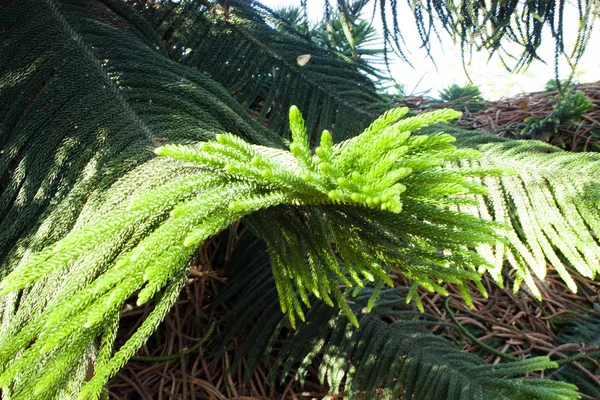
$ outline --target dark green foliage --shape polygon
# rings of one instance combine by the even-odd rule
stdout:
[[[460,42],[463,56],[485,49],[492,53],[498,53],[507,68],[519,70],[525,68],[532,61],[540,58],[538,51],[544,32],[549,28],[555,43],[555,69],[558,69],[558,58],[565,56],[571,65],[576,65],[588,43],[598,12],[598,1],[576,1],[579,23],[574,47],[569,55],[565,50],[564,29],[566,0],[553,1],[537,0],[523,2],[515,1],[495,1],[489,2],[481,0],[443,1],[432,0],[420,1],[408,1],[404,8],[395,0],[383,0],[379,2],[381,15],[384,22],[384,36],[386,44],[407,60],[402,33],[406,27],[401,25],[397,14],[411,10],[415,17],[415,24],[424,48],[429,52],[431,40],[439,35],[440,24],[454,39]],[[508,44],[517,44],[522,50],[518,56],[507,51]],[[335,2],[327,0],[327,4]]]
[[[569,79],[563,79],[559,80],[553,79],[551,79],[546,82],[545,86],[545,90],[548,91],[557,91],[562,92],[572,86],[580,84],[579,83],[579,82],[575,80]]]
[[[579,315],[574,318],[555,318],[563,321],[555,321],[560,328],[557,340],[560,345],[557,349],[557,352],[565,352],[570,356],[575,358],[576,364],[563,362],[556,370],[552,371],[550,377],[557,380],[570,382],[578,386],[580,392],[587,395],[591,398],[600,398],[600,385],[598,384],[600,373],[600,323],[598,323],[598,317],[600,313],[600,307],[596,307],[595,313],[591,312],[590,315]],[[585,354],[583,357],[581,351]]]
[[[213,137],[219,131],[233,132],[253,142],[275,145],[280,141],[249,118],[244,118],[245,111],[234,102],[223,89],[205,76],[166,59],[152,49],[153,37],[146,38],[123,17],[117,17],[107,6],[100,3],[38,3],[12,2],[3,7],[0,22],[4,30],[0,58],[1,87],[0,102],[5,105],[0,111],[0,190],[0,261],[5,260],[9,252],[20,255],[58,239],[70,230],[88,197],[104,196],[103,191],[126,172],[152,157],[152,148],[164,140],[201,140]],[[84,17],[97,23],[86,23]],[[126,16],[136,15],[127,10]],[[45,224],[38,220],[42,214]]]
[[[13,399],[98,398],[107,382],[151,335],[176,299],[187,270],[202,242],[239,218],[266,241],[280,304],[290,320],[304,314],[313,297],[340,308],[327,309],[334,320],[358,323],[352,295],[370,296],[370,307],[392,271],[406,275],[414,284],[405,297],[418,301],[417,286],[445,294],[441,282],[455,282],[468,302],[467,281],[479,282],[481,272],[491,271],[497,279],[505,256],[517,270],[518,279],[535,290],[531,272],[542,278],[547,260],[553,262],[566,280],[570,279],[561,261],[589,276],[596,274],[599,248],[594,232],[600,231],[598,216],[597,157],[568,155],[539,144],[481,144],[493,140],[478,133],[456,134],[463,149],[453,147],[454,137],[438,132],[452,128],[439,125],[428,135],[412,135],[410,131],[459,116],[447,109],[403,119],[406,109],[389,110],[360,136],[335,144],[329,132],[323,132],[316,150],[317,137],[308,133],[297,108],[281,119],[291,123],[289,151],[281,138],[248,117],[247,110],[205,74],[169,59],[157,45],[169,30],[156,37],[151,24],[118,0],[12,0],[3,4],[0,14],[0,100],[7,105],[0,110],[0,289],[2,293],[0,335],[0,388]],[[310,122],[311,129],[331,123],[333,109],[338,137],[353,136],[375,108],[386,108],[366,78],[353,77],[357,67],[318,50],[309,80],[302,65],[280,86],[296,96],[304,81],[321,90],[306,102],[321,113]],[[202,9],[193,2],[184,2],[197,20],[181,32],[208,32],[191,38],[211,44],[257,37],[260,51],[238,49],[237,57],[220,54],[221,68],[236,77],[244,72],[247,59],[272,66],[275,59],[264,44],[287,48],[251,7]],[[114,349],[121,309],[132,301],[154,305],[144,322],[124,344]],[[373,107],[366,112],[355,97],[336,97],[337,72],[354,84],[352,94]],[[214,13],[215,32],[201,20],[204,12]],[[504,163],[519,171],[515,179],[503,176]],[[542,361],[517,372],[553,366]],[[487,158],[481,159],[467,146],[479,146]],[[94,377],[86,381],[90,360],[94,365]],[[248,75],[246,81],[264,82],[259,75]],[[539,168],[524,172],[522,167],[540,164]],[[154,149],[161,154],[180,158],[154,157]],[[365,111],[353,119],[356,108]]]
[[[350,4],[344,4],[340,10],[325,15],[323,19],[313,31],[314,40],[322,46],[343,55],[348,60],[358,65],[361,70],[375,77],[379,85],[389,79],[381,70],[385,65],[385,52],[382,47],[382,41],[370,20],[361,19],[361,15],[370,11],[367,9],[368,1],[358,0]]]
[[[297,35],[301,35],[310,40],[313,32],[309,25],[308,17],[306,14],[306,10],[300,7],[292,6],[287,7],[281,7],[273,10],[273,14],[276,18],[272,21],[276,24],[277,28],[285,32]]]
[[[343,56],[333,56],[330,51],[300,35],[283,32],[272,27],[267,21],[277,17],[271,11],[260,6],[256,1],[236,1],[218,2],[208,7],[201,1],[191,1],[178,4],[166,2],[165,13],[157,16],[154,23],[159,31],[170,32],[167,43],[170,56],[189,66],[200,69],[222,84],[243,104],[256,111],[258,120],[268,119],[269,126],[278,133],[289,135],[287,113],[291,105],[297,105],[305,116],[312,144],[316,142],[322,130],[331,128],[334,139],[338,141],[360,133],[373,120],[391,106],[377,95],[374,83],[359,71],[357,64],[348,62]]]
[[[442,1],[434,0],[401,2],[396,0],[326,0],[326,18],[338,12],[348,20],[355,10],[364,8],[368,11],[370,6],[379,13],[383,22],[383,36],[386,52],[393,51],[410,64],[403,34],[409,29],[416,29],[421,41],[420,45],[429,53],[432,40],[439,39],[444,29],[455,41],[460,42],[463,56],[484,50],[491,54],[498,53],[507,69],[521,70],[527,67],[533,60],[540,59],[538,52],[544,32],[550,32],[554,41],[554,60],[558,78],[558,61],[560,57],[565,57],[571,67],[575,67],[588,44],[598,13],[598,1],[577,1],[575,5],[579,24],[576,28],[574,45],[569,54],[566,49],[564,24],[566,19],[565,9],[570,3],[565,0],[554,1],[536,0],[523,2],[515,1],[496,1],[488,2],[481,0]],[[414,26],[406,26],[399,15],[411,12],[414,16]],[[516,47],[520,50],[520,54],[515,54],[511,48]],[[305,4],[310,6],[311,2],[307,0]]]
[[[439,92],[440,99],[447,102],[451,102],[459,100],[468,99],[477,99],[481,97],[481,93],[478,87],[472,84],[468,84],[464,86],[460,86],[456,84],[452,84]]]
[[[344,393],[344,398],[421,399],[546,399],[551,400],[577,398],[566,384],[547,380],[518,378],[527,373],[558,366],[545,357],[495,365],[485,364],[481,358],[464,352],[447,340],[431,334],[428,329],[443,322],[418,312],[406,304],[407,288],[381,290],[379,299],[371,307],[370,302],[374,288],[366,288],[349,301],[349,305],[359,319],[359,327],[354,327],[341,311],[316,302],[306,315],[306,321],[295,330],[289,330],[285,316],[272,304],[277,297],[274,281],[269,271],[267,249],[256,239],[247,237],[236,246],[227,265],[231,280],[221,293],[217,303],[234,302],[225,319],[224,346],[233,337],[238,335],[249,325],[254,326],[247,333],[244,341],[235,354],[234,365],[243,358],[250,372],[259,361],[270,367],[269,378],[276,381],[285,377],[294,370],[297,378],[303,382],[310,366],[318,368],[318,380],[329,387],[332,393]]]
[[[476,112],[485,108],[480,90],[477,86],[470,84],[464,86],[460,86],[456,84],[452,84],[439,92],[439,97],[443,102],[447,102],[449,106],[460,111]]]
[[[578,122],[581,116],[590,110],[595,106],[582,91],[568,90],[558,96],[552,111],[547,117],[541,118],[535,118],[531,117],[524,120],[528,124],[522,131],[522,136],[531,139],[535,139],[547,141],[554,136],[560,140],[556,134],[558,133],[558,126],[562,124],[573,124]]]

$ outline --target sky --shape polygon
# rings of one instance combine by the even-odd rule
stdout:
[[[397,59],[391,65],[391,72],[397,83],[404,84],[406,93],[422,94],[426,92],[428,96],[437,97],[439,91],[452,83],[463,85],[469,81],[462,64],[460,47],[453,44],[447,35],[442,37],[444,43],[440,44],[436,39],[432,40],[432,53],[436,66],[427,58],[424,50],[419,48],[420,42],[412,14],[407,8],[406,12],[399,13],[401,26],[408,26],[403,32],[407,45],[407,55],[414,68]],[[490,61],[488,52],[473,53],[467,68],[468,75],[474,84],[479,85],[485,99],[492,100],[517,95],[521,93],[539,91],[543,90],[546,82],[554,77],[554,40],[547,31],[547,35],[543,40],[539,53],[546,62],[534,61],[527,70],[520,73],[509,73],[496,55]],[[575,74],[575,79],[581,83],[600,81],[600,57],[593,56],[593,49],[600,47],[600,23],[596,23],[586,53],[580,61]],[[568,48],[573,45],[579,21],[574,6],[567,8],[565,12],[565,43]],[[310,0],[308,4],[309,10],[309,18],[313,21],[319,20],[322,15],[324,0]],[[273,9],[282,6],[299,5],[301,0],[259,0]],[[564,61],[560,66],[561,78],[567,78],[572,71]],[[381,24],[378,11],[373,25],[381,32]]]

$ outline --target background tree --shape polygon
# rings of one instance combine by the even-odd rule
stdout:
[[[370,3],[360,0],[349,4],[343,4],[343,9],[335,12],[326,12],[321,21],[319,21],[311,27],[307,16],[307,10],[300,7],[281,8],[272,13],[276,17],[274,21],[280,29],[293,35],[300,35],[335,53],[349,62],[356,64],[357,68],[371,77],[378,86],[384,84],[391,79],[387,75],[385,60],[385,49],[376,47],[382,45],[380,38],[371,22],[360,17],[367,12],[366,6]]]
[[[286,338],[273,365],[271,377],[286,376],[295,364],[301,377],[315,354],[323,352],[320,377],[334,391],[344,391],[347,397],[370,397],[382,386],[388,396],[410,398],[576,398],[573,374],[556,374],[553,379],[523,379],[523,375],[563,365],[545,356],[493,365],[428,332],[432,320],[403,305],[408,300],[419,301],[418,288],[446,294],[441,282],[454,282],[469,303],[469,281],[484,293],[480,275],[488,271],[501,285],[504,259],[512,266],[517,288],[524,282],[535,297],[540,295],[535,278],[543,278],[550,261],[573,291],[578,288],[570,269],[592,278],[599,268],[597,175],[600,165],[597,155],[569,154],[537,142],[513,142],[432,123],[452,120],[458,113],[446,110],[404,118],[408,109],[395,109],[375,92],[376,85],[354,63],[304,38],[277,31],[267,21],[274,15],[256,2],[134,2],[140,13],[121,1],[28,1],[9,1],[0,14],[0,100],[9,106],[0,110],[0,243],[2,310],[0,358],[2,395],[11,398],[95,398],[105,395],[105,384],[144,343],[176,300],[200,245],[239,219],[249,231],[228,258],[232,282],[219,300],[232,309],[219,324],[223,344],[252,321],[261,329],[248,333],[254,359],[271,351],[275,336]],[[148,302],[154,305],[126,342],[114,348],[123,309]],[[396,274],[412,281],[404,290],[383,289]],[[385,355],[376,369],[372,368],[376,355]],[[298,62],[299,55],[312,55],[307,63]],[[598,354],[581,352],[578,359]]]

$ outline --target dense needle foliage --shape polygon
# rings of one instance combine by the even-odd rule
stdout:
[[[185,54],[160,47],[155,28],[124,2],[113,0],[94,1],[16,0],[3,4],[0,14],[0,101],[5,104],[0,111],[0,279],[1,308],[0,339],[0,387],[5,398],[100,398],[107,382],[148,339],[175,301],[198,249],[205,240],[240,219],[261,241],[248,243],[247,252],[264,246],[268,255],[247,278],[270,271],[273,287],[255,291],[281,311],[267,315],[278,319],[266,334],[277,334],[283,323],[299,329],[289,337],[300,352],[282,352],[281,362],[307,360],[321,350],[300,320],[322,317],[319,329],[339,325],[340,329],[325,332],[349,349],[370,336],[374,347],[360,347],[360,354],[369,354],[385,347],[409,352],[410,342],[390,340],[397,332],[427,341],[424,331],[403,330],[402,323],[375,333],[370,322],[403,315],[385,309],[386,302],[419,301],[418,288],[446,294],[443,283],[455,283],[469,304],[468,281],[481,289],[481,274],[490,272],[501,285],[504,259],[515,269],[517,289],[523,281],[536,296],[536,278],[542,278],[550,261],[574,290],[568,267],[592,278],[599,269],[598,156],[567,154],[537,143],[505,142],[476,133],[465,134],[441,123],[460,116],[450,109],[408,117],[406,108],[391,108],[375,120],[376,111],[391,107],[374,93],[374,86],[351,65],[320,49],[269,27],[258,13],[218,4],[211,8],[194,9],[195,2],[183,3],[209,33]],[[331,388],[335,391],[345,373],[348,390],[373,392],[381,383],[409,398],[425,398],[429,393],[413,389],[429,378],[417,369],[438,363],[449,350],[466,371],[484,363],[439,338],[415,362],[399,363],[390,358],[391,374],[370,380],[361,373],[345,372],[342,362],[325,362]],[[496,380],[559,366],[545,356],[499,367],[487,366],[463,382],[478,381],[475,391],[460,391],[456,380],[440,379],[438,389],[448,397],[479,395],[493,398],[498,387],[533,399],[576,398],[575,386],[560,381],[515,379],[499,386]],[[214,79],[240,74],[262,57],[264,62],[243,79],[256,79],[253,89],[243,85],[238,100],[256,110],[255,98],[266,100],[259,118],[266,117],[279,92],[257,95],[266,84],[291,85],[281,103],[286,112],[272,115],[275,128],[291,140],[285,140],[260,124]],[[151,301],[151,311],[125,344],[114,348],[122,308]],[[228,54],[199,63],[198,51],[236,41],[247,49],[234,68]],[[403,296],[383,288],[393,283],[390,274],[402,274],[413,283]],[[364,103],[375,100],[372,107],[354,116],[357,106],[335,94],[338,85]],[[297,66],[297,57],[308,48],[315,52],[314,67]],[[287,108],[307,84],[312,92],[298,107]],[[197,29],[184,24],[183,42]],[[216,74],[219,58],[227,74]],[[403,370],[408,380],[393,380]],[[268,52],[268,40],[280,43]],[[307,109],[305,122],[298,108]],[[328,123],[333,133],[320,129]]]

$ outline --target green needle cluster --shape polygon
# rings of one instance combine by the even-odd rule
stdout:
[[[0,294],[11,296],[34,285],[55,285],[59,291],[32,310],[23,306],[14,319],[24,321],[5,331],[0,340],[0,387],[29,376],[14,397],[39,396],[71,373],[79,358],[88,353],[96,337],[114,337],[121,309],[131,300],[139,305],[154,300],[154,311],[134,336],[111,357],[113,342],[108,340],[91,352],[98,355],[94,378],[83,386],[81,396],[94,396],[145,341],[176,299],[176,292],[194,255],[203,242],[235,221],[243,219],[267,242],[281,307],[294,327],[297,316],[302,320],[311,295],[332,306],[336,304],[355,325],[359,323],[348,304],[349,287],[360,288],[372,281],[375,289],[369,308],[385,283],[390,285],[389,268],[400,270],[414,281],[413,296],[418,285],[445,293],[438,281],[455,281],[464,289],[467,281],[480,279],[475,267],[485,263],[481,257],[469,249],[482,242],[492,244],[498,240],[492,224],[447,208],[454,205],[472,201],[465,196],[486,192],[467,177],[482,172],[468,167],[457,169],[445,165],[460,159],[478,157],[476,150],[458,150],[452,145],[453,137],[445,134],[411,135],[412,130],[460,116],[455,110],[441,110],[405,119],[406,107],[387,111],[360,136],[334,145],[328,131],[323,132],[318,148],[311,150],[301,114],[294,106],[290,111],[292,138],[288,151],[250,144],[231,134],[217,134],[216,140],[193,145],[166,145],[155,150],[158,155],[172,157],[182,175],[158,185],[79,227],[59,241],[20,263],[0,284]],[[50,366],[43,371],[29,367],[41,357]]]

